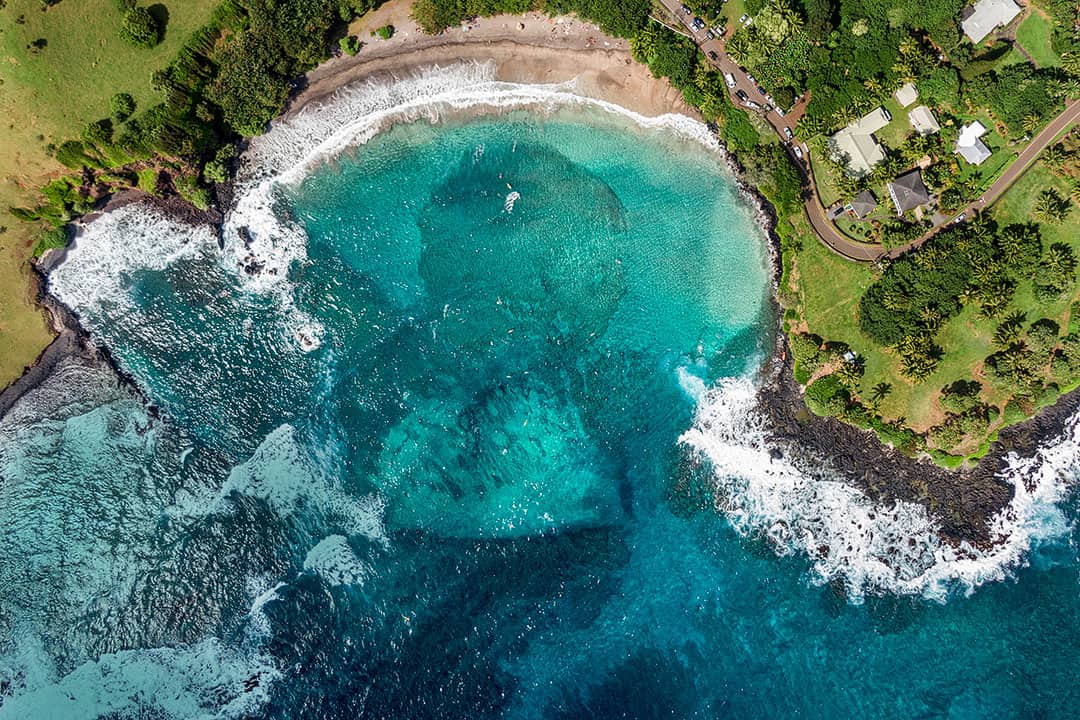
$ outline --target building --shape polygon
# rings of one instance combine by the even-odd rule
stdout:
[[[860,176],[868,174],[875,165],[886,157],[884,151],[873,136],[873,133],[885,127],[891,121],[891,117],[884,108],[879,107],[858,120],[850,124],[831,137],[830,145],[833,156],[847,165],[848,169],[853,175]]]
[[[918,97],[918,91],[913,83],[909,82],[905,84],[893,94],[900,106],[905,108],[914,103]]]
[[[908,115],[909,121],[916,133],[923,136],[934,134],[940,131],[940,126],[930,109],[924,105],[920,105],[911,110]]]
[[[980,0],[962,13],[961,25],[964,32],[973,43],[978,44],[990,34],[997,27],[1008,24],[1021,12],[1021,8],[1012,0]]]
[[[975,121],[970,124],[962,127],[956,145],[955,152],[960,155],[969,163],[973,165],[979,165],[991,156],[991,150],[979,139],[988,131],[979,121]]]
[[[846,210],[854,214],[858,219],[863,219],[876,209],[878,204],[876,199],[872,192],[868,190],[863,190],[852,199],[845,207]]]
[[[899,215],[929,202],[930,198],[929,192],[924,183],[919,169],[914,169],[896,178],[888,184],[888,190]]]

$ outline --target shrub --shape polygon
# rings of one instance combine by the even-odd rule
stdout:
[[[62,248],[66,246],[68,241],[68,234],[65,227],[59,228],[51,228],[43,233],[36,243],[33,249],[33,258],[40,258],[47,250],[52,249]]]
[[[361,47],[360,41],[354,36],[347,36],[340,39],[339,46],[343,53],[349,56],[353,56],[357,54]]]
[[[133,7],[124,14],[121,24],[119,34],[124,41],[137,47],[152,48],[161,41],[161,29],[156,18],[144,7]]]
[[[136,103],[133,97],[127,93],[118,93],[111,98],[110,103],[110,112],[113,118],[118,122],[122,122],[130,117],[135,111],[136,107]]]
[[[980,404],[978,397],[982,388],[980,383],[972,380],[959,380],[941,389],[942,393],[939,401],[943,409],[956,414],[961,414],[970,410]]]
[[[393,35],[395,31],[394,25],[389,25],[382,26],[376,29],[374,32],[377,36],[383,39],[390,39]]]
[[[848,391],[836,375],[825,375],[814,382],[806,389],[806,404],[815,414],[827,416],[835,416],[841,414],[845,409],[850,398]]]
[[[1033,323],[1027,333],[1027,345],[1039,356],[1045,358],[1057,344],[1060,327],[1056,321],[1044,318]]]

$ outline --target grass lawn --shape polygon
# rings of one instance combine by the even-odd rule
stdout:
[[[1037,10],[1033,9],[1017,28],[1016,39],[1023,48],[1040,67],[1055,67],[1060,66],[1061,60],[1053,50],[1051,43],[1051,20]]]
[[[874,134],[880,143],[887,147],[895,149],[899,148],[905,139],[914,132],[908,119],[908,109],[902,108],[891,93],[882,105],[891,115],[892,119],[888,125]],[[918,100],[910,107],[912,108],[919,104]]]
[[[877,276],[874,268],[842,259],[808,237],[794,259],[792,276],[795,280],[796,308],[807,329],[828,341],[843,341],[862,357],[866,367],[860,390],[866,392],[877,383],[886,382],[893,388],[880,405],[880,413],[886,419],[905,418],[905,425],[924,432],[944,418],[936,399],[942,387],[960,379],[978,379],[984,386],[983,401],[1002,407],[1007,399],[987,382],[981,371],[983,360],[994,351],[992,337],[998,322],[980,317],[977,306],[969,306],[942,326],[935,339],[944,350],[944,356],[935,373],[924,382],[916,384],[901,376],[899,358],[892,351],[879,347],[863,335],[857,325],[858,300]],[[993,211],[999,223],[1029,222],[1038,193],[1050,186],[1065,194],[1066,184],[1039,162],[995,204]],[[1065,297],[1048,304],[1036,301],[1031,281],[1025,281],[1018,287],[1012,306],[1025,312],[1028,323],[1046,317],[1056,320],[1063,328],[1067,326],[1069,307],[1076,297]],[[1065,224],[1042,226],[1044,243],[1069,242],[1080,255],[1080,209],[1074,208]],[[957,448],[960,453],[975,452],[976,446]]]
[[[28,258],[36,237],[36,229],[11,217],[8,207],[36,204],[36,190],[45,180],[66,170],[46,155],[43,146],[76,136],[87,122],[108,116],[111,95],[128,91],[142,108],[159,101],[150,84],[152,72],[166,66],[187,37],[206,21],[219,0],[166,0],[168,19],[162,44],[149,50],[126,45],[116,35],[121,17],[114,0],[68,0],[43,11],[39,0],[9,0],[0,14],[0,50],[4,69],[0,89],[0,110],[5,120],[0,126],[0,225],[7,229],[0,237],[0,388],[18,376],[24,366],[33,361],[50,338],[43,320],[28,297]],[[29,44],[42,38],[46,44],[40,51],[31,51]]]

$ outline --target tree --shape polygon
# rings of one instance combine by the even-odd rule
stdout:
[[[120,27],[119,34],[122,39],[130,44],[140,47],[149,48],[153,47],[160,42],[162,29],[159,25],[157,20],[146,7],[133,7],[124,14]]]
[[[1065,52],[1061,56],[1061,66],[1064,71],[1070,75],[1076,77],[1080,77],[1080,51]]]
[[[1041,122],[1041,117],[1035,113],[1029,113],[1022,118],[1022,127],[1025,132],[1032,135],[1038,128]]]
[[[110,113],[117,122],[122,122],[131,116],[134,112],[136,108],[136,103],[133,97],[127,93],[118,93],[111,98],[110,103]]]
[[[873,386],[870,395],[870,400],[872,407],[877,408],[880,404],[892,391],[892,384],[885,382],[879,382]]]
[[[1053,188],[1047,188],[1040,193],[1034,207],[1034,214],[1042,220],[1055,224],[1063,221],[1071,208],[1071,202],[1062,196]]]

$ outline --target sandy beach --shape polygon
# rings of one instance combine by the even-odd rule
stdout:
[[[555,83],[577,79],[577,90],[586,96],[608,101],[650,117],[674,112],[696,118],[700,116],[666,80],[653,77],[646,67],[632,60],[628,42],[605,35],[596,25],[571,17],[549,17],[539,13],[481,18],[435,35],[425,35],[410,17],[408,0],[392,0],[350,26],[350,31],[365,44],[355,57],[340,55],[321,65],[306,76],[306,87],[294,98],[285,114],[286,118],[309,103],[319,101],[345,85],[375,77],[403,77],[423,67],[448,65],[460,61],[494,61],[497,79],[510,82]],[[371,36],[371,30],[389,24],[396,28],[390,40]]]

